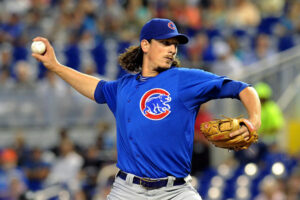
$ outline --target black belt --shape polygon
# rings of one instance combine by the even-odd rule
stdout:
[[[142,186],[146,188],[152,189],[156,189],[167,186],[168,180],[169,179],[158,179],[142,178],[135,176],[134,175],[133,182],[135,184],[137,184]],[[173,185],[175,186],[177,185],[181,185],[186,183],[184,179],[185,178],[176,178],[174,181]],[[127,174],[127,173],[120,170],[117,174],[117,177],[119,177],[124,180],[126,180]]]

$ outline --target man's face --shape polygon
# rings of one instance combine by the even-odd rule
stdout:
[[[177,50],[178,42],[176,38],[170,38],[168,39],[158,40],[152,39],[150,43],[149,50],[147,53],[147,56],[152,66],[153,63],[153,68],[159,71],[162,70],[170,68],[176,56],[177,52]]]

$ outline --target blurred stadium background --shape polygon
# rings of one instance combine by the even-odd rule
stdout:
[[[283,115],[283,124],[267,131],[259,131],[262,136],[261,142],[244,152],[229,152],[209,146],[201,139],[196,139],[194,154],[199,156],[193,162],[194,185],[204,199],[225,200],[229,199],[258,200],[300,200],[300,170],[299,166],[300,150],[300,16],[300,0],[294,0],[169,0],[0,0],[0,199],[95,199],[102,200],[109,191],[116,170],[115,127],[113,116],[105,106],[96,104],[82,97],[31,57],[30,47],[32,39],[37,36],[47,37],[55,47],[58,59],[62,63],[77,70],[109,80],[117,79],[125,74],[117,62],[118,55],[131,45],[138,44],[138,37],[141,26],[152,17],[161,17],[173,20],[180,31],[190,36],[191,40],[187,46],[179,47],[178,55],[184,67],[199,68],[253,84],[264,82],[269,86],[268,95]],[[204,114],[199,115],[197,120],[204,121],[204,117],[236,116],[247,113],[237,100],[210,101],[204,108]],[[272,124],[278,118],[271,112],[264,117]],[[196,126],[196,137],[199,131]]]

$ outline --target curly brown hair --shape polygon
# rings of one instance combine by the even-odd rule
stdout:
[[[137,73],[141,72],[142,68],[143,60],[143,52],[141,46],[132,46],[128,48],[127,48],[125,52],[119,55],[118,61],[122,68],[129,72],[133,73]],[[175,58],[171,66],[179,67],[180,66],[180,62],[178,58]]]

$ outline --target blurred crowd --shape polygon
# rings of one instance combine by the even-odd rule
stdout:
[[[96,124],[88,119],[98,119],[96,104],[91,104],[71,89],[61,80],[31,57],[30,45],[33,38],[39,35],[48,38],[54,47],[59,61],[63,64],[88,74],[111,80],[121,77],[126,73],[117,63],[118,55],[131,45],[138,45],[140,30],[144,23],[154,17],[168,18],[174,21],[178,29],[190,37],[190,42],[185,46],[179,46],[178,55],[183,67],[198,68],[228,76],[238,76],[246,68],[263,59],[272,62],[272,56],[300,44],[300,0],[146,0],[0,0],[0,127],[20,126],[25,124],[30,126],[54,124],[61,127],[67,119],[69,124]],[[98,134],[93,145],[86,147],[76,145],[69,136],[67,129],[60,129],[58,145],[48,149],[27,146],[24,137],[16,136],[16,142],[1,148],[0,155],[0,199],[30,199],[30,195],[38,195],[37,191],[43,191],[41,195],[49,195],[52,190],[46,191],[42,190],[59,185],[59,190],[65,189],[72,195],[72,199],[104,199],[108,192],[116,170],[113,164],[115,160],[115,148],[114,139],[108,132],[108,124],[102,123],[97,129]],[[193,173],[202,172],[210,167],[208,143],[196,133],[194,156],[203,159],[193,163]],[[276,185],[266,184],[258,199],[272,199],[272,188],[281,191],[280,182]],[[295,171],[286,181],[289,186],[299,186],[300,178],[299,171]],[[299,187],[287,187],[283,193],[295,195],[288,200],[299,199]],[[199,114],[201,122],[212,118],[203,108]],[[242,163],[245,156],[235,156]],[[200,164],[205,160],[205,165]]]
[[[20,131],[16,134],[14,142],[1,147],[0,152],[0,199],[57,199],[63,190],[70,196],[66,199],[105,199],[111,185],[114,177],[117,171],[115,164],[116,160],[115,136],[111,132],[110,123],[100,122],[96,128],[96,133],[93,142],[87,146],[78,145],[71,136],[70,130],[66,128],[62,128],[57,131],[57,142],[53,145],[46,148],[39,146],[29,146],[26,136]]]
[[[14,81],[18,81],[19,71],[28,71],[31,81],[38,81],[46,76],[45,69],[30,57],[30,45],[33,38],[37,36],[43,36],[49,39],[55,47],[60,62],[75,69],[91,74],[100,75],[113,80],[125,74],[117,62],[117,55],[133,44],[138,44],[139,32],[143,24],[151,18],[156,17],[168,18],[174,21],[180,31],[188,35],[191,39],[187,46],[179,48],[179,55],[185,67],[203,68],[221,75],[228,75],[232,73],[240,73],[244,67],[299,44],[300,23],[298,17],[300,3],[296,0],[267,0],[263,1],[235,0],[181,0],[175,1],[163,0],[33,0],[1,0],[0,5],[0,57],[1,83],[8,82],[11,77]],[[27,62],[21,65],[19,62]]]
[[[300,2],[296,0],[251,0],[178,0],[174,1],[166,0],[6,0],[0,0],[0,93],[5,95],[0,95],[0,126],[33,125],[45,125],[61,123],[66,117],[72,123],[83,121],[87,123],[95,123],[89,119],[99,116],[97,108],[68,87],[59,79],[31,57],[30,45],[34,37],[41,36],[48,38],[55,48],[58,59],[61,63],[88,74],[111,80],[119,78],[126,73],[118,64],[118,55],[131,45],[138,45],[139,32],[143,24],[153,17],[169,18],[175,22],[180,32],[187,34],[190,38],[190,42],[184,46],[179,46],[178,55],[184,67],[204,69],[218,74],[236,77],[252,64],[263,59],[267,62],[273,62],[272,56],[279,52],[287,50],[300,43],[300,21],[298,15],[300,11]],[[74,122],[72,116],[78,116],[78,113],[84,113],[82,118]]]

